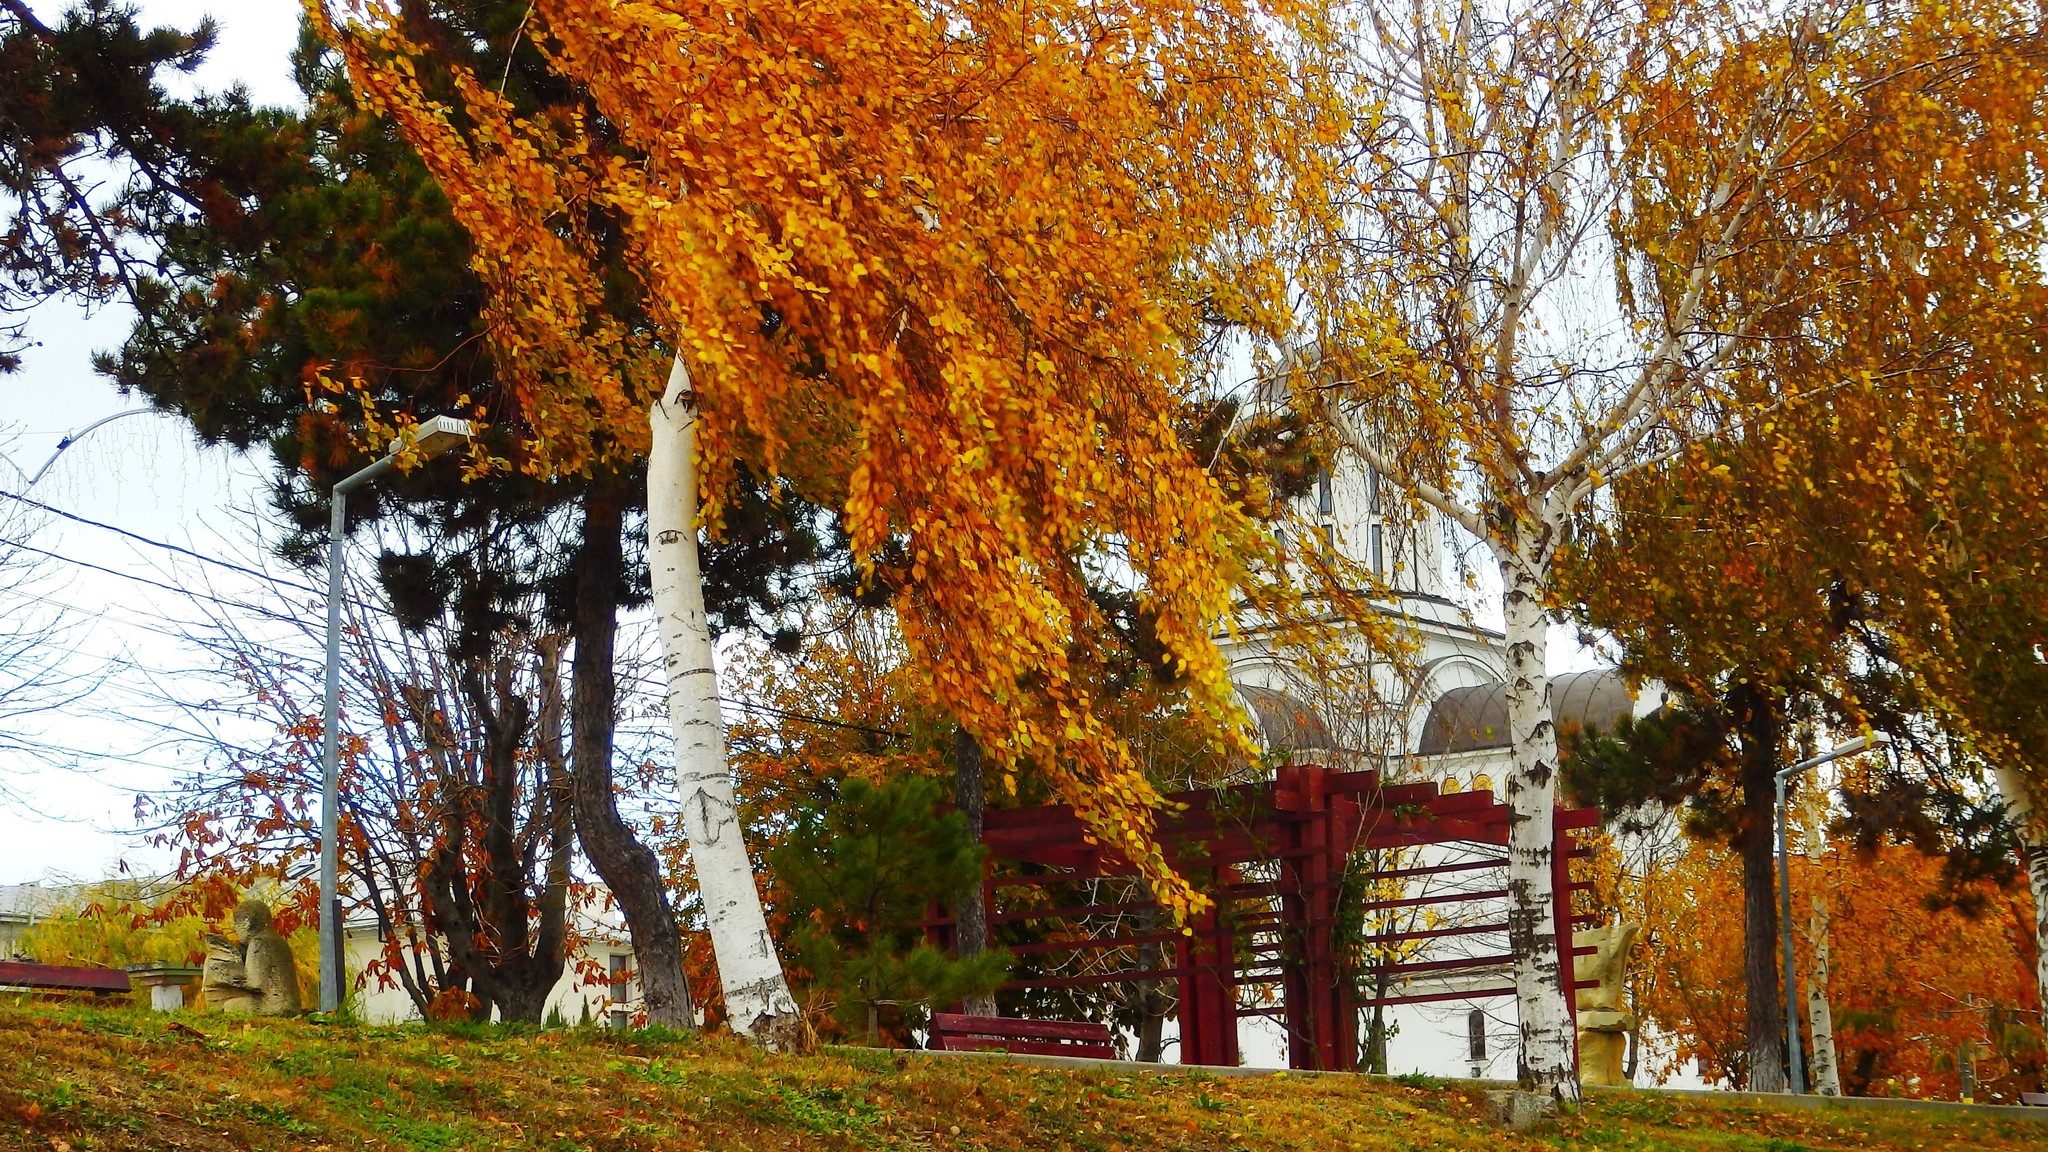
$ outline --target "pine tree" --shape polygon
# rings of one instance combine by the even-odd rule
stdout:
[[[996,949],[958,957],[927,942],[922,924],[933,904],[950,903],[965,886],[981,884],[983,852],[957,811],[936,815],[944,795],[939,783],[918,776],[899,776],[877,785],[855,778],[842,782],[837,796],[820,796],[814,804],[798,811],[785,841],[770,853],[770,865],[801,919],[789,942],[795,966],[811,972],[813,988],[846,1031],[895,1046],[924,1024],[929,1012],[968,998],[989,995],[1007,974],[1008,954]]]

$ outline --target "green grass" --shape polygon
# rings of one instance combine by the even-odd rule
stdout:
[[[1581,1149],[1699,1152],[1932,1152],[1937,1149],[2032,1150],[2048,1147],[2048,1125],[2004,1117],[1896,1110],[1771,1108],[1730,1100],[1644,1093],[1599,1093],[1548,1133],[1516,1136],[1489,1128],[1483,1099],[1468,1085],[1425,1078],[1227,1077],[1137,1067],[1097,1070],[863,1050],[837,1050],[805,1058],[766,1057],[729,1038],[559,1030],[356,1026],[302,1021],[261,1021],[80,1006],[0,1005],[0,1152],[106,1149],[394,1150],[512,1152],[873,1149],[925,1152],[1504,1152]]]

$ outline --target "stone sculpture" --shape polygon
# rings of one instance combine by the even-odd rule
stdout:
[[[279,1016],[295,1014],[302,1008],[297,964],[286,941],[272,926],[270,908],[259,900],[247,899],[236,908],[232,920],[239,940],[216,934],[208,934],[203,989],[208,1006],[232,1014]]]
[[[1624,983],[1627,959],[1641,929],[1639,924],[1623,923],[1574,933],[1574,949],[1591,948],[1595,951],[1575,957],[1574,974],[1577,982],[1597,981],[1597,986],[1578,989],[1576,995],[1581,1083],[1588,1085],[1613,1086],[1630,1083],[1624,1073],[1627,1038],[1637,1020],[1627,1008]]]

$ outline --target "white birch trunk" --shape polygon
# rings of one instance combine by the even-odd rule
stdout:
[[[687,368],[676,360],[663,398],[651,409],[648,469],[648,533],[653,602],[661,632],[684,830],[701,893],[731,1029],[774,1051],[803,1046],[801,1015],[791,995],[768,929],[737,813],[733,783],[727,765],[713,651],[705,610],[697,541],[698,485],[695,407]]]
[[[2020,843],[2034,905],[2034,929],[2036,948],[2036,977],[2044,1025],[2048,1025],[2048,831],[2036,810],[2024,776],[2016,769],[2001,764],[1995,768],[1995,780]]]
[[[1830,957],[1830,910],[1824,884],[1816,877],[1813,887],[1809,927],[1814,956],[1807,1005],[1812,1044],[1811,1077],[1814,1091],[1821,1096],[1838,1096],[1842,1095],[1829,999]]]
[[[1569,969],[1559,951],[1553,866],[1556,837],[1554,806],[1558,769],[1557,745],[1547,669],[1547,622],[1542,603],[1548,575],[1548,548],[1519,539],[1514,547],[1499,550],[1505,593],[1508,719],[1514,764],[1506,785],[1506,801],[1512,812],[1508,841],[1509,939],[1520,1025],[1522,1079],[1569,1102],[1579,1099],[1575,1036],[1563,973]]]
[[[1825,823],[1827,791],[1817,784],[1805,790],[1806,857],[1811,868],[1809,925],[1807,931],[1815,959],[1808,990],[1807,1018],[1811,1034],[1810,1082],[1815,1093],[1824,1096],[1841,1096],[1838,1057],[1833,1033],[1829,993],[1831,969],[1831,913],[1826,875],[1823,868],[1827,848],[1822,831]]]

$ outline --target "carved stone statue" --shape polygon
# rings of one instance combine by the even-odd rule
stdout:
[[[243,949],[239,942],[225,935],[210,933],[205,936],[207,951],[202,977],[202,989],[205,1005],[211,1010],[232,1014],[254,1014],[256,996],[244,983]]]
[[[1588,1085],[1609,1086],[1628,1084],[1624,1071],[1627,1037],[1637,1020],[1627,1009],[1624,981],[1628,956],[1641,930],[1638,924],[1625,923],[1573,933],[1574,948],[1594,948],[1595,952],[1574,958],[1574,975],[1577,982],[1598,981],[1596,986],[1576,990],[1581,1082]]]
[[[242,901],[233,914],[233,924],[239,940],[216,934],[207,935],[207,958],[204,969],[203,989],[207,1005],[225,1013],[270,1016],[292,1015],[301,1010],[300,984],[295,960],[285,939],[272,927],[270,907],[254,898]]]

